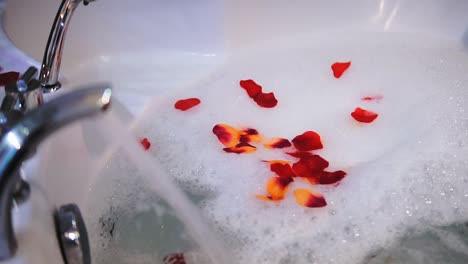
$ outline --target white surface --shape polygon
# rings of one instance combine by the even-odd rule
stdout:
[[[377,50],[380,46],[368,38],[373,35],[365,32],[405,33],[422,40],[430,39],[432,45],[437,45],[438,40],[463,51],[468,43],[466,33],[468,26],[468,2],[461,0],[437,1],[399,0],[315,1],[254,1],[242,0],[220,1],[211,0],[197,1],[164,1],[142,0],[129,2],[124,0],[101,0],[86,7],[80,6],[72,22],[67,39],[63,63],[64,89],[76,84],[102,80],[113,81],[117,91],[117,96],[136,117],[143,113],[143,103],[153,96],[165,96],[183,88],[195,87],[214,76],[223,81],[222,71],[217,70],[219,65],[228,63],[247,50],[268,50],[282,42],[307,40],[313,39],[316,54],[329,50],[329,46],[353,44],[353,49],[359,49],[361,41],[363,50]],[[87,180],[75,177],[71,181],[65,176],[70,169],[86,175],[86,170],[81,167],[90,157],[83,147],[86,143],[80,126],[74,126],[50,141],[50,150],[54,153],[43,157],[47,162],[40,182],[48,182],[47,191],[55,198],[52,204],[80,200],[88,191]],[[7,33],[16,45],[35,58],[41,59],[46,40],[59,1],[45,0],[9,0],[4,20]],[[362,70],[362,81],[369,86],[396,81],[388,78],[379,79],[372,66]],[[264,82],[270,81],[270,75],[289,80],[280,69],[272,70],[261,72]],[[394,58],[396,69],[409,58],[416,59],[409,50],[407,56],[400,54]],[[449,74],[441,79],[447,81],[451,73],[461,73],[459,69],[452,69],[453,60],[449,60],[443,72]],[[341,155],[348,160],[349,165],[365,161],[371,157]],[[414,50],[418,50],[418,45],[424,46],[424,40],[407,44]],[[437,60],[439,54],[428,51],[420,51],[433,59]],[[158,115],[157,111],[148,113],[142,123],[153,121],[151,114]],[[342,36],[359,36],[365,37],[352,40],[342,40]],[[400,74],[421,73],[416,69],[407,72],[402,66]],[[398,35],[398,42],[405,43],[405,35]],[[73,189],[63,190],[67,183],[72,183]],[[413,128],[413,124],[409,123],[402,128]],[[423,56],[418,62],[423,63],[427,58]],[[326,61],[321,64],[317,68],[327,66]],[[384,150],[376,149],[372,155]],[[443,89],[441,83],[434,87]],[[287,54],[287,48],[279,51]],[[292,52],[293,57],[302,55]],[[33,254],[20,256],[30,258]],[[371,43],[377,47],[367,47]],[[348,56],[344,51],[340,56]],[[32,246],[40,243],[30,242]],[[416,81],[427,81],[422,78]]]
[[[466,119],[468,76],[468,54],[462,46],[446,40],[405,33],[371,33],[367,32],[292,39],[249,50],[232,58],[211,78],[173,94],[164,100],[155,100],[140,119],[137,135],[148,137],[155,147],[150,152],[185,188],[214,195],[201,205],[205,214],[225,235],[224,239],[235,254],[235,263],[363,263],[365,257],[378,248],[388,248],[390,242],[406,233],[409,228],[419,229],[468,220],[468,195]],[[280,150],[272,151],[260,147],[256,153],[243,155],[227,154],[212,132],[214,124],[227,123],[237,128],[255,127],[265,138],[282,137],[291,139],[307,130],[317,131],[322,137],[324,150],[314,151],[330,161],[330,171],[345,170],[349,175],[337,186],[311,186],[298,179],[290,185],[286,199],[277,204],[256,200],[255,194],[265,195],[266,182],[274,175],[261,160],[282,160],[297,161]],[[274,109],[259,108],[239,85],[239,80],[253,78],[268,92],[273,91],[280,102]],[[324,194],[329,206],[319,209],[305,209],[296,204],[293,193],[296,188],[310,188]],[[372,124],[359,124],[349,114],[358,106],[378,113],[379,117]],[[200,97],[202,104],[187,112],[176,111],[172,105],[175,100],[189,96]],[[339,80],[333,77],[330,66],[336,60],[353,61],[350,68]],[[377,102],[364,102],[360,98],[380,95],[384,98]]]

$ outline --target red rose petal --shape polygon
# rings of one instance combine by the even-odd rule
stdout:
[[[254,98],[254,101],[260,106],[266,108],[272,108],[276,106],[278,102],[273,92],[269,92],[271,93],[261,93],[257,94]]]
[[[285,161],[277,160],[267,162],[270,164],[270,170],[276,174],[278,176],[282,178],[291,178],[296,176],[292,169],[291,165],[289,162]]]
[[[300,151],[309,151],[313,150],[322,149],[323,147],[321,140],[320,135],[313,131],[308,131],[300,135],[296,136],[292,141],[294,147]]]
[[[185,258],[183,253],[173,253],[175,254],[170,254],[165,256],[163,259],[164,264],[186,264]]]
[[[320,176],[318,182],[320,184],[326,185],[327,184],[334,184],[342,180],[347,174],[347,173],[341,170],[333,172],[328,172],[324,171],[320,173]]]
[[[332,64],[331,68],[333,72],[334,77],[336,78],[340,78],[345,71],[350,67],[351,63],[351,61],[347,62],[337,62]]]
[[[179,110],[184,111],[185,111],[201,103],[200,99],[196,98],[190,98],[186,99],[179,100],[175,103],[174,107]]]
[[[240,137],[239,132],[234,128],[228,125],[224,124],[218,124],[213,127],[213,132],[217,137],[220,142],[224,145],[229,148],[234,147],[239,143]]]
[[[277,149],[286,148],[292,146],[292,145],[289,140],[282,138],[274,138],[264,144],[265,147],[269,149]]]
[[[310,156],[314,155],[313,153],[305,151],[297,151],[295,152],[286,152],[286,154],[296,158],[301,158]]]
[[[247,80],[241,80],[240,82],[240,86],[244,89],[245,89],[248,94],[250,98],[253,98],[259,94],[262,93],[262,86],[259,85],[255,83],[256,82],[250,79],[249,79]]]
[[[327,205],[326,201],[322,194],[306,189],[297,189],[294,191],[294,195],[298,204],[307,207],[315,208],[319,207],[323,207]]]
[[[267,192],[270,197],[275,200],[280,200],[284,198],[288,189],[289,185],[294,180],[291,178],[284,178],[274,177],[269,180],[267,184]]]
[[[18,72],[8,72],[0,74],[0,86],[4,86],[9,83],[15,81],[19,80],[20,76],[20,73]]]
[[[148,150],[151,146],[151,142],[146,138],[144,138],[140,140],[140,144],[143,146],[144,150]]]
[[[292,165],[292,169],[296,176],[302,177],[315,178],[319,172],[323,171],[323,170],[329,166],[329,165],[328,161],[327,161],[318,155],[311,155],[313,156],[305,157],[301,158],[300,160]]]
[[[378,114],[364,109],[357,107],[351,114],[351,115],[356,121],[364,123],[370,123],[374,121],[378,116]]]
[[[301,158],[299,162],[304,164],[306,166],[311,170],[314,171],[321,171],[328,167],[329,166],[329,162],[320,156],[318,155],[313,155],[309,156]]]
[[[361,100],[364,101],[375,101],[379,102],[382,98],[383,100],[383,96],[378,95],[376,96],[367,96],[362,98]]]

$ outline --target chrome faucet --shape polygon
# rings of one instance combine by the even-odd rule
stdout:
[[[108,84],[96,85],[73,91],[54,99],[47,103],[43,104],[42,99],[41,87],[39,81],[33,78],[38,69],[30,68],[19,81],[11,83],[6,86],[7,92],[1,107],[0,120],[1,131],[0,136],[0,261],[8,259],[15,255],[17,246],[12,223],[12,207],[18,188],[25,181],[21,179],[19,170],[23,162],[35,153],[37,146],[47,137],[59,129],[77,120],[95,115],[109,108],[111,96],[111,90]]]
[[[54,21],[48,40],[42,63],[39,80],[41,82],[42,90],[46,93],[58,90],[61,86],[59,79],[60,66],[61,62],[64,43],[68,27],[75,10],[82,1],[85,6],[96,0],[63,0]]]

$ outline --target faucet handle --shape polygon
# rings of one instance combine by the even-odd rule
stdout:
[[[24,113],[39,106],[43,102],[42,91],[40,88],[41,84],[36,78],[38,74],[38,69],[34,67],[29,67],[28,69],[21,77],[18,81],[8,83],[5,87],[5,91],[6,95],[1,105],[0,110],[6,113],[11,111],[16,110],[20,111]]]

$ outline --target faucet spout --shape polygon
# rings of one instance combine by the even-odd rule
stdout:
[[[95,115],[109,108],[111,96],[111,90],[109,85],[105,84],[100,84],[77,90],[59,97],[35,109],[28,113],[5,133],[0,140],[0,261],[7,259],[13,256],[17,247],[17,243],[14,235],[11,212],[12,206],[12,198],[15,186],[19,179],[19,175],[18,171],[23,161],[29,157],[36,149],[43,139],[50,135],[59,129],[77,120]]]
[[[94,0],[63,0],[58,11],[54,21],[52,27],[48,40],[41,67],[39,79],[41,83],[42,89],[45,93],[56,91],[61,87],[59,80],[59,75],[63,50],[65,39],[69,24],[76,9],[81,2],[84,1],[84,6],[91,2],[96,1]]]

